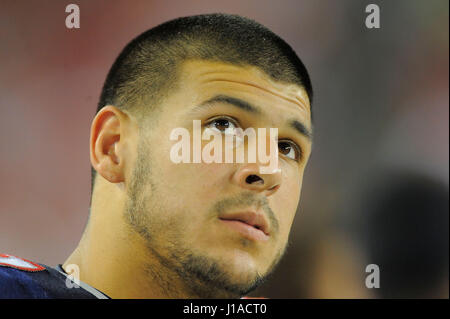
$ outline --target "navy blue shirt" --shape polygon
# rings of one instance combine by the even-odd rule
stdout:
[[[77,282],[78,286],[67,274],[66,275],[60,264],[56,269],[42,264],[36,263],[10,255],[0,254],[0,299],[27,299],[31,298],[52,299],[56,298],[67,299],[104,299],[109,297],[99,291],[83,282]]]

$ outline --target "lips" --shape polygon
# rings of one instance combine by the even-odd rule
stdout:
[[[219,219],[226,222],[231,222],[228,224],[232,225],[251,237],[257,237],[257,239],[265,238],[270,235],[269,226],[267,220],[263,214],[257,213],[253,211],[248,211],[246,212],[242,212],[226,214],[219,216]]]

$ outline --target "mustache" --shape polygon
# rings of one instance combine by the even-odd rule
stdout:
[[[265,196],[261,197],[251,192],[244,192],[236,196],[228,198],[223,199],[219,201],[213,206],[212,211],[212,215],[214,216],[222,214],[232,209],[247,208],[245,207],[254,206],[263,211],[265,216],[268,220],[270,224],[271,230],[274,234],[278,234],[279,225],[278,221]]]

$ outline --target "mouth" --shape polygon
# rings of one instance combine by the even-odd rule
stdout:
[[[219,217],[220,221],[233,230],[236,231],[248,239],[256,241],[266,241],[270,238],[269,225],[264,215],[253,212],[242,212],[224,215]]]

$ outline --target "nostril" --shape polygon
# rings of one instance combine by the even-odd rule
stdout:
[[[246,178],[246,182],[249,184],[257,183],[260,184],[264,184],[264,180],[258,176],[256,175],[250,175]]]

